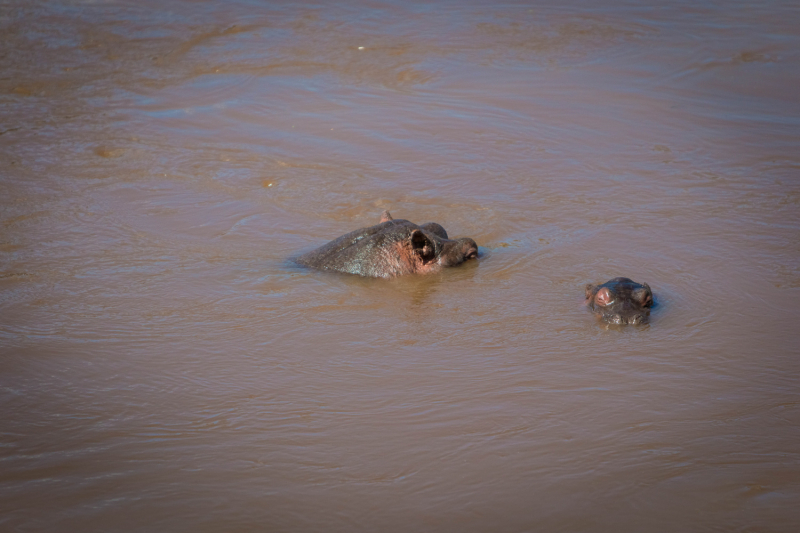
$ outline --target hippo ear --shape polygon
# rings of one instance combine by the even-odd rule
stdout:
[[[393,220],[393,218],[389,212],[388,210],[384,210],[381,216],[380,223],[382,223]]]
[[[641,305],[646,307],[650,307],[653,303],[652,298],[652,294],[649,287],[645,284],[644,286],[633,291],[632,298]]]
[[[414,229],[409,238],[413,251],[419,254],[424,259],[430,259],[434,254],[434,245],[426,235],[420,229]]]
[[[594,302],[599,305],[604,307],[609,305],[614,302],[614,297],[608,287],[602,287],[597,293],[594,299]]]
[[[588,299],[592,297],[593,293],[593,291],[596,289],[596,285],[592,284],[587,284],[585,287],[585,298],[587,298]]]

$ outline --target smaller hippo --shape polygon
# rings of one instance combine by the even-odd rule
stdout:
[[[389,278],[406,274],[418,274],[438,272],[444,267],[452,267],[478,256],[478,247],[474,240],[466,238],[451,240],[443,227],[436,223],[427,223],[419,226],[406,220],[394,220],[388,211],[384,211],[379,224],[351,232],[295,259],[297,264],[323,270],[330,270],[370,277]]]
[[[585,294],[589,308],[604,321],[608,323],[621,325],[628,324],[636,325],[645,323],[649,320],[650,309],[653,305],[653,296],[649,285],[637,283],[628,278],[618,277],[600,285],[587,284]]]

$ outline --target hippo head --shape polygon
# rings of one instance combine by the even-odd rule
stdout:
[[[420,225],[419,229],[426,234],[433,240],[438,241],[439,246],[434,248],[434,252],[437,256],[439,265],[446,267],[455,266],[462,263],[467,260],[476,258],[478,254],[478,247],[474,240],[470,238],[463,238],[450,240],[446,231],[439,223],[430,222]]]
[[[295,259],[299,265],[371,277],[388,278],[408,274],[420,274],[437,272],[443,268],[456,266],[478,256],[478,246],[472,238],[449,239],[447,232],[441,225],[431,222],[419,226],[406,220],[395,220],[388,212],[384,212],[379,224],[351,232]]]
[[[411,272],[422,273],[438,270],[439,268],[456,266],[468,260],[476,258],[478,254],[478,246],[472,238],[448,239],[444,228],[434,223],[429,223],[421,226],[417,229],[413,229],[407,239],[399,243],[397,255],[404,260],[400,261],[408,264],[407,270]]]
[[[585,293],[589,308],[604,321],[611,324],[623,325],[628,324],[637,325],[646,323],[649,319],[650,309],[653,305],[653,296],[649,285],[636,283],[628,278],[618,277],[600,285],[587,284]]]

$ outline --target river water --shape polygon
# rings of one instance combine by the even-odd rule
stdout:
[[[796,2],[422,2],[354,0],[350,2],[8,0],[0,2],[0,522],[2,531],[575,532],[800,531],[800,5]],[[455,237],[472,237],[480,246],[480,259],[432,276],[377,280],[304,270],[290,259],[349,231],[377,223],[383,210],[414,222],[438,221]],[[649,325],[623,328],[599,324],[583,306],[583,286],[618,276],[649,283],[657,301]]]

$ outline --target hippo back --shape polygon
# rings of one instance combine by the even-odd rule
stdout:
[[[301,265],[324,270],[329,270],[371,277],[389,277],[405,273],[395,251],[398,245],[409,238],[414,230],[420,228],[407,220],[391,220],[370,227],[359,229],[344,235],[316,249],[297,258],[296,262]],[[432,239],[438,238],[434,235],[428,236]]]

